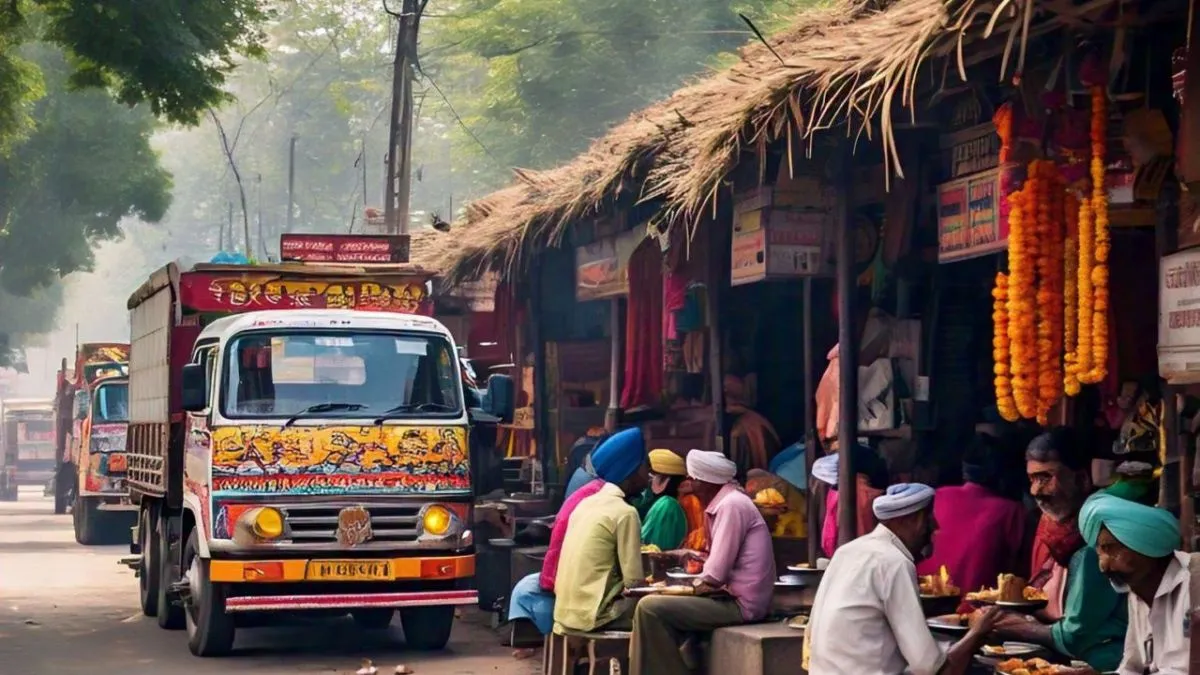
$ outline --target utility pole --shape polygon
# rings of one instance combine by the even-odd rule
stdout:
[[[389,234],[407,234],[409,222],[409,204],[411,173],[411,157],[413,102],[413,69],[416,63],[416,50],[420,16],[428,0],[402,0],[402,8],[399,14],[387,9],[387,4],[385,0],[385,10],[399,19],[393,74],[392,106],[389,130],[389,140],[384,211],[385,226]]]
[[[288,203],[286,223],[286,232],[292,233],[294,224],[294,189],[295,167],[295,153],[298,134],[292,133],[290,140],[289,152],[288,185]]]
[[[228,208],[228,229],[229,235],[227,241],[232,250],[234,246],[233,239],[233,230],[234,208],[233,203],[231,200],[227,202]]]

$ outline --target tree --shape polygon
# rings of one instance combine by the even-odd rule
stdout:
[[[24,295],[71,272],[90,268],[94,243],[120,235],[119,223],[128,216],[150,221],[162,219],[170,202],[171,180],[149,144],[156,123],[146,105],[132,109],[113,102],[103,90],[68,91],[71,68],[62,52],[44,43],[25,46],[23,55],[41,69],[48,94],[34,105],[31,114],[37,125],[0,163],[0,289]]]
[[[453,57],[459,69],[475,62],[486,70],[486,76],[453,92],[466,101],[467,122],[499,162],[509,166],[547,168],[581,152],[609,126],[632,112],[668,96],[687,78],[714,64],[716,56],[740,47],[754,37],[737,15],[745,12],[760,28],[769,29],[797,11],[806,0],[610,0],[602,3],[579,0],[463,0],[441,15],[432,6],[427,52],[443,59]]]

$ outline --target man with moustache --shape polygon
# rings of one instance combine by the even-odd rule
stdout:
[[[1178,520],[1167,511],[1133,502],[1105,493],[1092,495],[1083,505],[1079,518],[1081,531],[1088,545],[1097,551],[1100,568],[1118,591],[1128,594],[1129,623],[1124,642],[1124,653],[1117,671],[1121,675],[1143,675],[1147,673],[1162,675],[1188,675],[1190,639],[1185,626],[1188,621],[1191,593],[1190,555],[1178,550],[1181,540]]]
[[[1049,604],[1039,618],[1009,614],[996,621],[996,632],[999,637],[1039,644],[1086,663],[1097,671],[1113,671],[1119,663],[1127,624],[1126,601],[1101,572],[1096,551],[1086,545],[1078,526],[1079,511],[1090,491],[1089,460],[1080,441],[1069,428],[1058,427],[1035,438],[1026,449],[1026,470],[1031,483],[1031,493],[1042,512],[1034,544],[1031,585],[1045,591]]]
[[[937,525],[933,512],[934,490],[926,485],[914,483],[894,485],[873,501],[873,511],[880,523],[872,532],[839,548],[830,562],[817,592],[805,637],[803,668],[816,674],[894,675],[901,672],[913,675],[963,675],[970,667],[974,652],[980,648],[999,615],[994,607],[976,615],[966,636],[946,651],[934,638],[925,621],[914,564],[929,553]]]

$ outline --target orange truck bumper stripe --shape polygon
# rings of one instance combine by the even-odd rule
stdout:
[[[217,583],[267,583],[313,581],[374,581],[447,580],[470,577],[475,574],[475,555],[444,557],[412,557],[385,559],[325,558],[277,560],[211,560],[209,570],[210,581]]]

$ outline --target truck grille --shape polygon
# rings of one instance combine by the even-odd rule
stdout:
[[[279,507],[292,541],[298,544],[336,542],[336,532],[339,512],[348,505],[292,505]],[[363,505],[370,517],[373,542],[415,542],[418,535],[418,522],[421,505]]]

